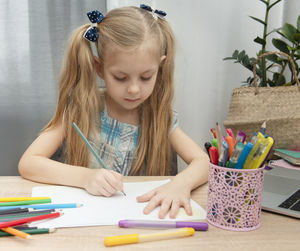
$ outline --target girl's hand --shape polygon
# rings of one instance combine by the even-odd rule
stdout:
[[[116,193],[118,191],[123,191],[123,188],[122,175],[112,170],[108,170],[102,168],[98,169],[92,169],[87,178],[86,184],[83,188],[88,191],[90,194],[95,195],[100,195],[104,196],[109,197]]]
[[[180,207],[184,207],[187,214],[192,216],[192,209],[190,203],[190,189],[183,184],[181,184],[177,181],[174,180],[170,182],[152,190],[142,195],[137,197],[137,202],[145,202],[150,201],[144,209],[144,214],[148,214],[153,211],[156,207],[161,206],[159,213],[159,218],[163,219],[167,214],[170,210],[169,218],[175,218],[177,214]]]

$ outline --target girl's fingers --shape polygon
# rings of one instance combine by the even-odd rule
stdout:
[[[183,203],[183,207],[184,207],[187,214],[191,216],[192,214],[192,208],[189,200],[188,200]]]
[[[149,202],[146,207],[145,207],[143,211],[145,213],[143,214],[148,214],[150,213],[157,207],[161,204],[161,200],[159,199],[157,198],[159,197],[153,197]]]
[[[115,193],[117,191],[122,191],[123,189],[122,175],[121,175],[118,173],[111,170],[108,173],[107,171],[104,177],[106,182],[108,186],[105,186],[106,190],[108,190],[110,192]]]
[[[156,193],[156,192],[157,191],[153,190],[151,191],[150,191],[140,196],[139,196],[136,198],[138,202],[146,202],[150,200]]]
[[[174,218],[176,217],[180,207],[180,205],[179,201],[173,201],[172,204],[170,211],[170,218]]]
[[[166,218],[165,217],[169,211],[171,206],[171,201],[167,201],[165,200],[161,203],[160,212],[159,210],[159,215],[158,215],[160,219]]]

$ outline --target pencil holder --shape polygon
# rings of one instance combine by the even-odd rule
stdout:
[[[210,163],[208,186],[207,215],[207,221],[213,225],[227,230],[242,231],[248,231],[256,229],[260,226],[261,207],[264,173],[263,168],[255,169],[234,169],[217,166]]]

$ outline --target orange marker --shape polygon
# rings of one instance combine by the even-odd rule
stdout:
[[[228,144],[228,152],[229,158],[231,157],[233,149],[234,149],[234,144],[235,144],[234,140],[232,136],[227,136],[225,139]]]

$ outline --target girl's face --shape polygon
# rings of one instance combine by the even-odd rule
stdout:
[[[104,56],[103,67],[100,66],[101,70],[100,76],[105,80],[106,86],[106,92],[109,104],[111,108],[116,109],[120,112],[132,111],[138,108],[151,94],[154,88],[160,63],[165,57],[160,58],[155,50],[153,50],[153,43],[144,42],[138,49],[127,51],[114,48],[116,47],[108,48]]]

